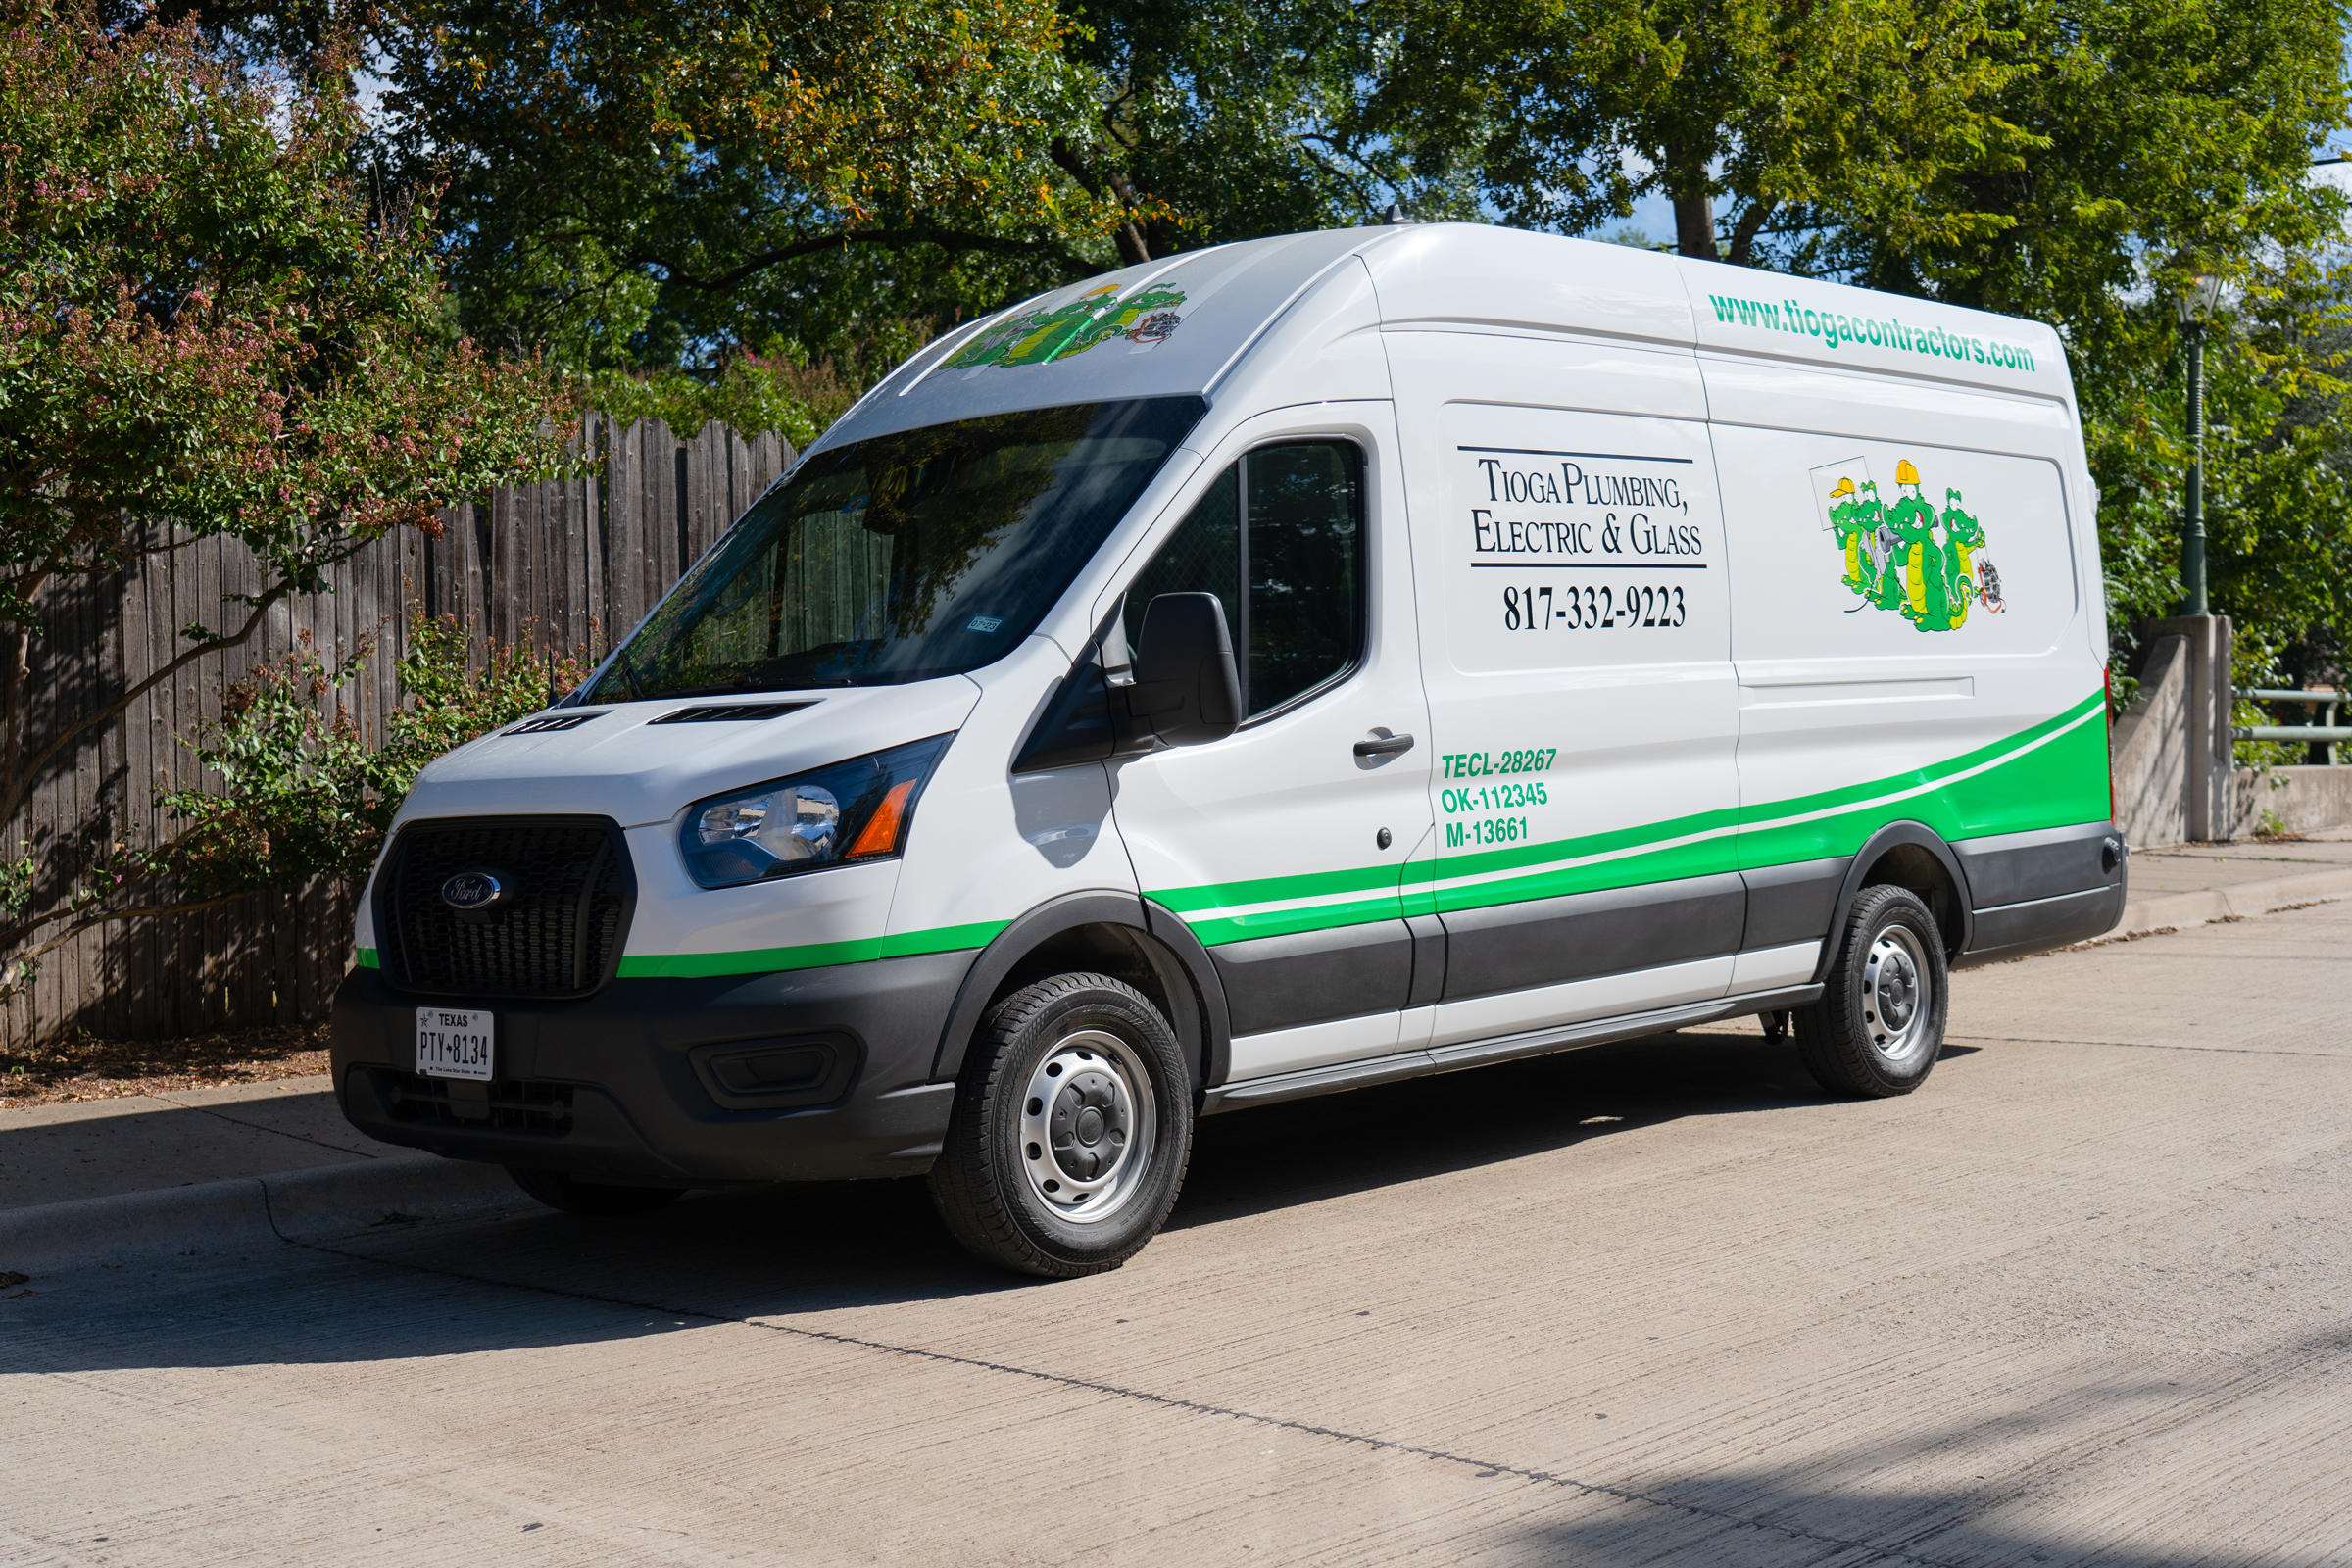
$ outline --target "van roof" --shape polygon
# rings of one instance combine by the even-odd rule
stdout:
[[[988,413],[1153,395],[1214,395],[1217,387],[1276,321],[1297,307],[1312,311],[1314,285],[1354,257],[1370,271],[1385,328],[1592,337],[1947,381],[2074,402],[2061,340],[2046,324],[1862,289],[1614,245],[1479,224],[1440,223],[1318,231],[1225,245],[1120,270],[1043,294],[942,336],[875,386],[812,448]]]

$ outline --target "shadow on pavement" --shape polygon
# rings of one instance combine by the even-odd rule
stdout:
[[[601,1222],[538,1211],[472,1223],[383,1228],[269,1259],[270,1269],[228,1271],[210,1258],[35,1283],[32,1298],[0,1298],[0,1363],[24,1372],[128,1366],[366,1361],[633,1337],[735,1318],[811,1313],[895,1302],[970,1298],[1055,1287],[1000,1273],[965,1256],[939,1225],[918,1180],[797,1186],[696,1197],[651,1218]],[[1170,1229],[1188,1229],[1511,1159],[1690,1115],[1784,1110],[1826,1103],[1787,1047],[1749,1034],[1681,1034],[1212,1117],[1201,1121],[1190,1177]]]
[[[2032,1523],[2037,1493],[2020,1498],[2015,1485],[1856,1494],[1786,1479],[1761,1481],[1736,1476],[1692,1476],[1664,1482],[1647,1494],[1671,1498],[1690,1512],[1641,1505],[1539,1531],[1499,1557],[1532,1565],[1575,1564],[1590,1568],[1674,1568],[1678,1565],[1738,1564],[1742,1568],[1809,1568],[1826,1562],[1909,1564],[1935,1568],[2020,1564],[2064,1568],[2205,1568],[2221,1562],[2326,1561],[2322,1558],[2268,1558],[2256,1553],[2145,1550],[2067,1537]]]

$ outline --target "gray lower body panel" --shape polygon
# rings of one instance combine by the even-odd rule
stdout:
[[[467,1159],[566,1170],[581,1176],[696,1185],[919,1174],[931,1164],[947,1127],[956,1086],[928,1082],[941,1028],[975,955],[963,951],[760,975],[614,981],[591,997],[567,1002],[433,998],[396,990],[378,970],[358,969],[336,994],[330,1065],[345,1116],[370,1137]],[[495,1011],[495,1081],[478,1087],[415,1074],[416,1009],[434,1003]]]
[[[1974,913],[1969,947],[1957,962],[1962,966],[2027,956],[2103,935],[2119,921],[2128,892],[2127,860],[2120,830],[2109,821],[1958,841],[1951,846],[1965,875]]]
[[[1228,943],[1208,950],[1226,995],[1233,1034],[1244,1035],[1401,1008],[1407,1004],[1415,967],[1416,935],[1403,919],[1395,919]]]
[[[1483,997],[1731,954],[1741,948],[1747,897],[1744,883],[1738,873],[1723,873],[1443,913],[1447,939],[1445,1000]]]
[[[2126,899],[2126,888],[2119,879],[2116,884],[1976,911],[1973,944],[1954,966],[1964,967],[2028,956],[2098,937],[2113,929],[2120,919]]]
[[[1375,1084],[1497,1063],[1656,1034],[1725,1018],[1806,1005],[1820,999],[1821,985],[1805,986],[1714,1000],[1436,1048],[1417,1049],[1367,1059],[1243,1081],[1207,1091],[1202,1113],[1273,1103]]]

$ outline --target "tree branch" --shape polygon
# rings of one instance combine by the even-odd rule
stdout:
[[[166,906],[152,906],[87,914],[77,919],[40,945],[24,953],[13,956],[7,961],[9,967],[20,969],[34,962],[84,932],[105,924],[133,919],[196,912],[260,895],[271,890],[257,888]],[[34,928],[39,922],[30,922],[16,929],[20,932]],[[0,996],[10,988],[9,982],[0,982]],[[0,934],[0,943],[7,940],[7,934]]]
[[[1725,260],[1733,265],[1746,267],[1753,266],[1752,253],[1754,243],[1775,204],[1760,198],[1751,201],[1736,224]]]
[[[1059,167],[1072,175],[1089,194],[1100,201],[1104,195],[1104,186],[1086,166],[1064,137],[1055,137],[1049,147],[1049,157]],[[1152,260],[1147,241],[1133,220],[1129,217],[1113,234],[1123,259],[1132,265]],[[1119,199],[1132,210],[1134,204],[1121,187],[1118,191]],[[1112,178],[1114,187],[1117,183],[1115,174]]]
[[[720,272],[699,275],[669,266],[659,257],[642,254],[630,257],[632,264],[664,266],[668,282],[705,292],[719,293],[765,270],[826,249],[858,243],[904,249],[926,244],[1015,256],[1047,254],[1077,270],[1091,270],[1097,265],[1054,242],[1026,240],[950,228],[909,227],[846,230],[795,242],[753,257]]]
[[[234,633],[204,638],[171,659],[116,698],[77,716],[55,735],[47,746],[0,777],[0,822],[11,820],[29,798],[34,782],[44,768],[85,734],[119,715],[144,695],[205,656],[246,643],[262,626],[270,609],[296,591],[297,578],[287,575],[249,602],[253,610]],[[353,536],[338,550],[312,564],[313,569],[333,565],[372,541],[367,536]]]

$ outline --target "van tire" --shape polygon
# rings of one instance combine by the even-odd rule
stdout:
[[[1827,974],[1823,998],[1796,1012],[1794,1034],[1800,1060],[1817,1082],[1833,1094],[1874,1099],[1908,1094],[1926,1080],[1940,1053],[1947,1017],[1948,968],[1941,931],[1927,906],[1910,890],[1890,884],[1866,887],[1856,898],[1844,920],[1838,956]]]
[[[1189,1159],[1194,1115],[1190,1073],[1170,1024],[1141,993],[1105,974],[1061,974],[1028,985],[995,1004],[982,1020],[967,1055],[944,1148],[928,1178],[935,1205],[952,1235],[976,1256],[1010,1270],[1065,1280],[1117,1268],[1143,1248],[1160,1228],[1176,1200]]]
[[[539,1202],[563,1212],[589,1217],[612,1218],[647,1214],[664,1208],[683,1195],[684,1188],[602,1183],[584,1180],[568,1173],[536,1167],[507,1166],[508,1173],[519,1189]]]

